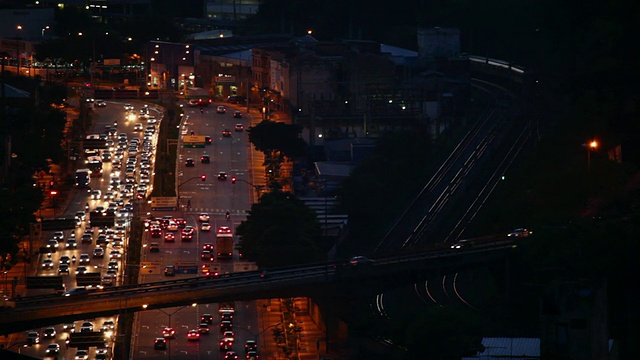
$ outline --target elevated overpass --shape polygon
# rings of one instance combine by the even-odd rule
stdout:
[[[268,270],[264,278],[261,271],[235,273],[218,278],[197,277],[109,288],[82,296],[63,297],[58,295],[26,297],[17,302],[16,307],[0,311],[0,334],[8,334],[44,326],[96,317],[199,303],[213,303],[227,301],[259,299],[263,298],[308,296],[313,297],[323,297],[330,293],[332,297],[351,296],[355,291],[360,295],[372,295],[401,285],[418,281],[436,273],[442,274],[476,267],[506,255],[517,246],[513,239],[501,239],[465,249],[442,248],[428,251],[410,253],[375,260],[372,264],[362,264],[355,268],[344,262],[329,262]]]

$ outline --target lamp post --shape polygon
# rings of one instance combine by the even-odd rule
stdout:
[[[255,334],[251,331],[245,328],[237,326],[234,327],[236,328],[245,331],[255,338],[254,339],[254,340],[256,344],[258,344],[260,335],[264,334],[268,329],[274,328],[283,324],[283,322],[279,322],[277,323],[269,326],[265,328],[261,331],[259,333]]]
[[[20,72],[20,31],[24,28],[20,25],[17,25],[16,28],[17,32],[16,33],[16,53],[17,67],[17,71],[18,72],[16,72],[19,76]]]
[[[45,35],[45,31],[50,29],[50,27],[51,26],[47,25],[45,27],[41,29],[42,38],[44,39]]]
[[[179,307],[175,311],[169,312],[167,312],[161,309],[155,309],[157,310],[164,314],[168,316],[168,327],[172,329],[171,323],[171,319],[173,315],[186,308],[192,307],[193,308],[197,307],[198,303],[192,303],[191,305]],[[168,342],[168,348],[167,348],[169,356],[169,359],[171,359],[171,342]],[[144,306],[142,307],[146,309],[146,305],[142,305]]]
[[[582,145],[587,148],[587,154],[588,170],[590,170],[590,166],[591,160],[590,161],[591,156],[591,152],[596,150],[599,144],[598,143],[595,139],[591,141]]]

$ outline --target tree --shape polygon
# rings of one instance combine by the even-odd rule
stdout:
[[[254,261],[261,267],[276,267],[320,261],[325,259],[325,254],[321,246],[320,239],[321,230],[314,212],[292,194],[285,192],[275,191],[263,195],[257,203],[253,204],[246,220],[237,227],[237,233],[240,237],[238,248],[246,257]]]
[[[269,158],[282,160],[286,156],[291,158],[304,155],[306,153],[307,145],[305,141],[300,138],[302,127],[296,124],[287,124],[280,122],[276,122],[265,120],[248,130],[250,143],[254,144],[256,150],[263,152]]]

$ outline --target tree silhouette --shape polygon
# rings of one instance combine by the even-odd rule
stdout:
[[[291,193],[275,191],[263,195],[257,203],[253,204],[246,220],[239,225],[236,231],[240,238],[238,248],[246,257],[254,261],[261,267],[274,267],[313,262],[325,259],[325,255],[321,248],[320,239],[320,228],[315,213],[307,207]]]

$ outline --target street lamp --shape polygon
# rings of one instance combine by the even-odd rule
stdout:
[[[193,308],[197,307],[198,303],[192,303],[191,305],[183,306],[178,308],[174,311],[170,312],[167,312],[161,309],[155,309],[157,310],[168,316],[168,328],[172,328],[171,323],[171,319],[173,315],[186,308],[192,307]],[[168,349],[169,359],[171,359],[171,342],[168,342]],[[145,309],[148,307],[145,305],[143,305],[143,308]]]
[[[261,331],[259,333],[255,334],[251,331],[245,328],[237,326],[234,326],[234,328],[240,329],[247,332],[248,333],[252,336],[254,337],[254,341],[258,344],[260,335],[261,335],[271,328],[274,328],[283,324],[283,322],[279,322],[277,323],[269,326],[265,328]]]
[[[20,41],[19,43],[20,37],[20,33],[23,28],[21,25],[17,25],[16,28],[17,32],[16,33],[16,50],[17,70],[17,74],[20,74]]]
[[[595,139],[587,143],[583,144],[587,149],[587,153],[588,169],[590,169],[590,165],[591,159],[590,161],[591,153],[591,152],[596,150],[599,145],[597,141]]]
[[[46,37],[45,36],[45,31],[50,29],[50,27],[51,26],[47,25],[45,27],[41,29],[42,38]]]

